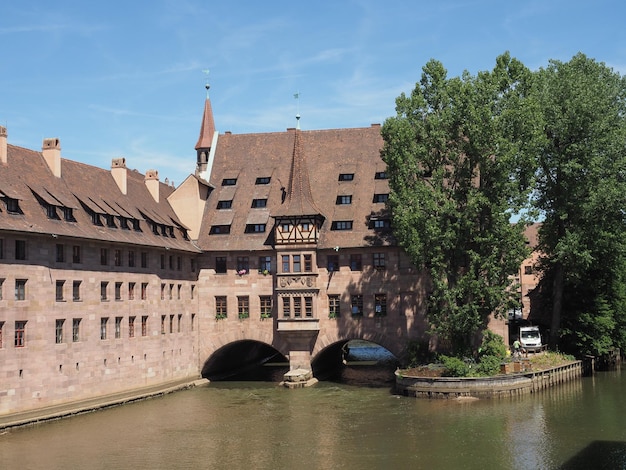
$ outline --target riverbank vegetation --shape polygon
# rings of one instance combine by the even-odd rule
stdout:
[[[531,321],[546,328],[551,348],[578,355],[601,355],[614,348],[626,349],[626,113],[626,80],[606,65],[578,53],[568,62],[552,61],[545,67],[533,72],[507,53],[497,58],[493,70],[449,78],[441,62],[430,60],[423,68],[423,76],[409,95],[401,94],[396,101],[396,116],[387,119],[382,128],[384,143],[382,157],[386,163],[390,186],[389,206],[395,236],[415,264],[429,275],[427,315],[440,349],[450,354],[449,369],[461,368],[465,356],[488,369],[489,357],[480,354],[482,332],[486,330],[490,315],[503,316],[520,306],[518,286],[511,282],[530,250],[522,232],[529,222],[540,222],[537,247],[540,258],[534,267],[540,283],[533,293]]]

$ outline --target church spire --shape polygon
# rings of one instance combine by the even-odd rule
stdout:
[[[208,165],[214,138],[216,134],[213,114],[209,95],[208,70],[203,71],[207,74],[207,83],[205,84],[206,92],[206,96],[203,117],[198,141],[197,142],[195,148],[197,152],[197,165],[196,172],[203,175],[208,169]]]

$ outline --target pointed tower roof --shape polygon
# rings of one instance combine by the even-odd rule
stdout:
[[[302,141],[302,135],[299,125],[294,131],[294,143],[289,184],[286,197],[284,203],[278,210],[276,216],[300,216],[323,215],[321,211],[315,203],[312,194],[308,170],[304,156]]]
[[[210,100],[207,92],[202,122],[199,137],[195,147],[196,150],[202,149],[206,149],[211,148],[212,144],[213,137],[215,133],[215,127],[213,114]]]

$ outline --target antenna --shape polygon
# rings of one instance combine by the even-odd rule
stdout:
[[[299,91],[293,95],[297,102],[297,112],[296,116],[297,124],[297,129],[300,129],[299,122],[300,118],[299,107],[299,103],[300,93]]]
[[[206,75],[206,82],[205,86],[206,92],[206,97],[208,100],[209,96],[209,90],[210,86],[208,81],[209,69],[205,69],[201,71]]]

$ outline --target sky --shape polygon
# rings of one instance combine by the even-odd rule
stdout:
[[[252,0],[136,0],[96,2],[79,0],[23,0],[3,3],[0,9],[0,124],[8,128],[8,143],[40,151],[43,138],[59,137],[63,157],[108,169],[113,158],[125,157],[127,167],[141,171],[158,169],[160,179],[178,185],[195,170],[197,142],[208,82],[217,131],[238,133],[281,132],[296,125],[295,114],[301,114],[300,127],[304,130],[371,126],[395,115],[395,99],[402,93],[410,93],[421,76],[422,68],[431,58],[442,62],[450,77],[492,69],[497,56],[508,51],[532,70],[547,66],[550,60],[569,61],[578,51],[626,75],[626,4],[621,0],[516,0],[318,0],[314,1]]]

